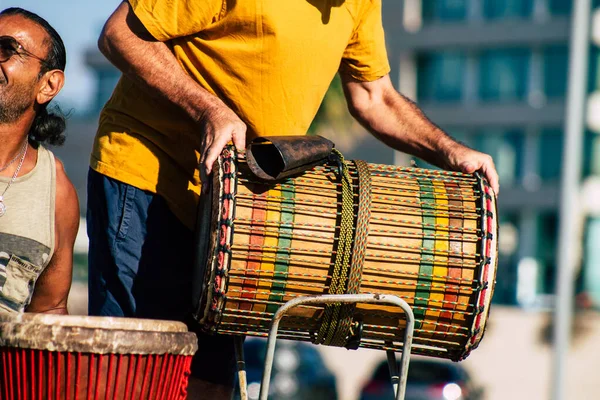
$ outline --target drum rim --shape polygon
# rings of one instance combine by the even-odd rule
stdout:
[[[27,324],[50,325],[56,327],[78,327],[94,329],[121,330],[153,332],[188,332],[187,326],[183,322],[167,320],[160,320],[137,318],[98,316],[72,315],[63,315],[36,313],[25,313],[11,314],[0,314],[0,324],[10,323],[13,324]]]
[[[12,347],[62,352],[73,352],[103,354],[162,354],[193,355],[197,349],[197,338],[195,334],[188,331],[183,323],[172,321],[109,317],[66,316],[35,314],[11,314],[10,316],[2,315],[0,325],[0,347]]]
[[[231,263],[226,248],[229,242],[224,247],[219,245],[221,228],[226,229],[225,233],[230,240],[233,236],[233,226],[223,219],[223,213],[225,209],[224,201],[227,194],[230,201],[228,218],[233,219],[235,210],[235,199],[237,187],[238,153],[234,146],[228,144],[222,152],[215,165],[212,177],[210,190],[201,201],[199,213],[210,216],[210,222],[200,224],[199,239],[208,238],[208,242],[198,253],[196,272],[197,283],[202,281],[202,292],[198,294],[194,304],[195,310],[194,318],[198,321],[203,330],[210,332],[215,332],[219,323],[220,313],[224,306],[227,283],[227,272]],[[229,163],[230,170],[225,171],[224,164],[226,159]],[[225,193],[225,182],[227,178],[229,194]],[[219,275],[217,269],[222,269]],[[218,258],[221,252],[222,259]]]
[[[476,349],[483,338],[487,324],[491,307],[491,301],[494,293],[496,278],[498,259],[498,229],[497,206],[496,198],[489,185],[485,182],[481,176],[477,175],[479,181],[482,194],[481,200],[482,218],[481,224],[482,234],[490,236],[481,241],[481,246],[482,260],[486,258],[485,251],[485,247],[488,241],[494,242],[490,245],[489,263],[486,268],[483,264],[480,273],[480,281],[483,281],[484,275],[487,272],[486,288],[479,293],[476,302],[477,306],[481,305],[482,309],[479,312],[473,319],[472,331],[473,335],[469,338],[464,350],[457,361],[463,360],[469,356],[472,350]],[[487,228],[487,218],[491,218],[493,221],[490,232]],[[490,205],[486,204],[489,199]]]

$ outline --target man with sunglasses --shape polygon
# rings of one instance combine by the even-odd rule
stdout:
[[[103,111],[91,158],[91,168],[88,178],[88,232],[90,236],[90,314],[185,319],[191,312],[193,233],[202,174],[210,174],[213,164],[227,142],[232,141],[239,150],[244,149],[247,140],[259,136],[305,134],[335,74],[340,73],[351,113],[381,141],[444,168],[469,172],[480,170],[498,191],[498,177],[491,157],[459,144],[430,122],[413,103],[396,92],[391,84],[381,17],[381,0],[130,0],[122,2],[106,23],[98,44],[104,55],[124,73]],[[233,346],[231,338],[199,336],[199,348],[192,366],[191,393],[198,398],[229,398],[233,373]]]
[[[63,116],[48,112],[48,105],[63,87],[66,57],[64,45],[58,33],[43,19],[35,14],[20,8],[9,8],[0,12],[0,312],[38,312],[58,314],[67,314],[67,300],[71,284],[73,247],[79,223],[79,207],[76,193],[61,164],[45,146],[63,144],[65,123]]]

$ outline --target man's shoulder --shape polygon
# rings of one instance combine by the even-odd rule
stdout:
[[[57,214],[64,212],[69,215],[73,213],[74,210],[77,215],[79,214],[79,204],[76,189],[66,173],[63,162],[59,159],[55,157],[56,179],[56,205],[55,209]]]

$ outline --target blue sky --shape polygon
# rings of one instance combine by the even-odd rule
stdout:
[[[75,108],[75,112],[85,111],[93,94],[93,76],[84,63],[83,54],[87,48],[96,46],[97,39],[104,22],[122,0],[0,0],[0,9],[11,7],[20,7],[36,13],[45,19],[56,29],[63,39],[67,50],[67,57],[66,80],[65,85],[57,100],[61,103]]]

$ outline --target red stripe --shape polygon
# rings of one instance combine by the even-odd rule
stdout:
[[[55,392],[55,398],[58,399],[60,398],[60,389],[61,373],[62,355],[64,355],[60,352],[57,353],[57,367],[56,365],[57,371],[56,379]]]
[[[261,249],[264,244],[264,234],[266,215],[266,209],[262,208],[266,201],[267,191],[262,192],[264,193],[253,196],[253,205],[252,216],[253,222],[249,240],[252,247],[256,249]],[[248,255],[246,266],[246,271],[245,275],[252,279],[243,279],[241,298],[255,299],[256,295],[259,275],[257,271],[261,269],[261,264],[262,250],[257,250]],[[240,309],[245,310],[251,310],[253,306],[251,302],[240,303]],[[261,200],[257,206],[256,202],[257,200]]]
[[[449,199],[448,204],[452,206],[463,206],[463,201],[455,199],[450,195],[461,193],[457,190],[458,184],[451,182],[445,182],[445,188]],[[444,297],[444,301],[451,302],[457,302],[458,298],[457,289],[446,289]],[[449,239],[449,248],[450,252],[462,253],[463,249],[461,241]],[[448,268],[448,276],[451,278],[456,278],[460,279],[462,276],[461,268],[457,267],[453,267],[449,265]],[[442,311],[439,318],[449,325],[452,325],[452,313],[448,311]],[[449,226],[463,228],[463,220],[455,217],[449,217]],[[437,325],[436,331],[441,331],[450,332],[451,326],[445,327]],[[461,262],[461,258],[449,256],[448,260],[450,264],[454,262],[459,263]],[[448,303],[444,303],[443,308],[451,310],[455,310],[457,306]],[[453,285],[458,285],[457,283],[453,283]]]

